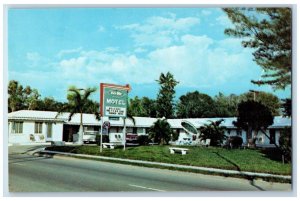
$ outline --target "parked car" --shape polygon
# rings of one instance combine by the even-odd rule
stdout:
[[[126,144],[135,144],[133,145],[138,144],[138,135],[133,133],[127,133],[126,136]]]
[[[86,143],[96,143],[96,135],[99,134],[98,131],[85,131],[83,135],[83,142]]]

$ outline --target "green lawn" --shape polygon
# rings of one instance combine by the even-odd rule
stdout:
[[[235,149],[231,150],[213,147],[186,147],[190,150],[187,155],[175,154],[170,155],[169,146],[149,146],[127,147],[125,152],[122,147],[113,150],[109,149],[103,149],[103,151],[100,155],[100,150],[98,146],[67,146],[63,147],[48,147],[47,150],[71,152],[81,154],[99,155],[120,158],[133,159],[158,162],[178,164],[196,166],[217,168],[235,170],[267,173],[289,175],[291,174],[291,164],[282,164],[281,161],[271,159],[270,152],[276,155],[275,151],[273,150],[268,151],[268,152],[256,149]]]

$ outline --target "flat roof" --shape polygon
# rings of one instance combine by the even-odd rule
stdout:
[[[21,120],[36,121],[38,120],[43,121],[47,121],[62,122],[69,125],[80,125],[80,114],[78,113],[73,115],[72,119],[69,122],[68,120],[70,113],[66,112],[61,114],[57,116],[58,113],[54,111],[47,111],[25,110],[21,110],[13,112],[8,114],[8,120]],[[238,119],[235,117],[219,118],[195,118],[173,119],[169,119],[167,120],[171,127],[175,129],[178,128],[182,128],[181,124],[182,120],[186,120],[190,122],[197,128],[210,123],[210,121],[216,121],[222,119],[224,120],[221,125],[229,128],[235,128],[232,122]],[[141,117],[134,117],[135,121],[135,126],[130,118],[126,118],[126,126],[133,127],[149,127],[153,125],[153,123],[159,118]],[[274,123],[268,128],[276,128],[291,127],[291,118],[279,116],[275,116],[274,119]],[[83,124],[86,126],[100,126],[101,122],[96,119],[94,114],[89,114],[83,113]],[[123,119],[119,117],[119,120],[109,120],[108,117],[104,117],[103,121],[109,121],[112,126],[118,126],[123,127]]]

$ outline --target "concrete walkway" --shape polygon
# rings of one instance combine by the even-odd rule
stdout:
[[[283,179],[289,181],[291,181],[291,176],[281,175],[277,175],[265,173],[259,173],[243,171],[229,170],[220,169],[214,168],[200,167],[184,165],[172,164],[166,163],[154,162],[138,160],[127,159],[108,157],[102,156],[98,156],[81,154],[77,154],[61,152],[51,151],[47,151],[43,149],[39,149],[34,152],[31,153],[34,154],[40,154],[38,153],[53,155],[55,158],[55,155],[61,156],[78,157],[89,159],[94,159],[118,162],[124,162],[132,164],[140,164],[151,165],[176,168],[190,170],[195,170],[205,172],[216,173],[228,175],[239,175],[245,177],[255,177],[264,178]]]

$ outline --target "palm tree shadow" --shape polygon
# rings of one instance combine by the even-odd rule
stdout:
[[[20,154],[26,154],[34,151],[34,153],[36,153],[40,151],[41,150],[45,149],[46,148],[50,146],[39,145],[41,146],[38,145],[38,146],[31,147],[27,149],[27,150]]]
[[[234,162],[227,158],[223,156],[218,152],[212,152],[214,153],[221,158],[234,166],[238,172],[239,171],[241,173],[242,177],[248,180],[249,180],[250,184],[258,189],[262,191],[264,191],[266,190],[256,185],[255,184],[254,182],[255,176],[251,176],[246,174],[242,172],[239,166]]]
[[[53,158],[54,157],[50,155],[46,156],[38,155],[40,156],[36,156],[20,157],[16,157],[10,158],[9,162],[7,163],[9,164],[20,163],[24,162],[35,161],[49,159]]]

